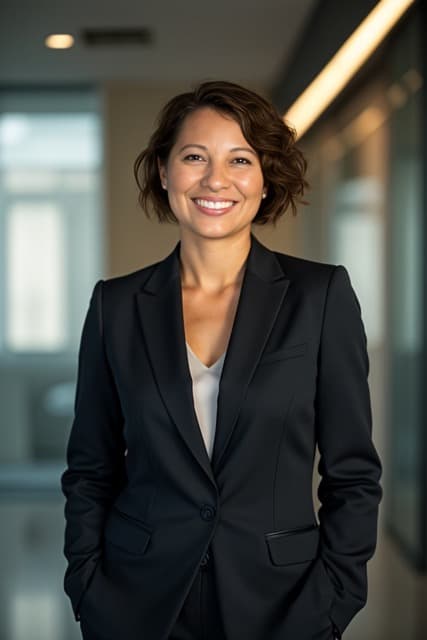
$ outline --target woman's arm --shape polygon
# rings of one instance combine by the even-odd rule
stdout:
[[[92,575],[101,552],[103,526],[110,505],[125,482],[125,445],[122,432],[123,418],[117,392],[105,352],[103,341],[102,296],[103,282],[99,280],[94,289],[83,329],[79,354],[77,387],[75,401],[75,415],[67,450],[67,468],[62,477],[62,489],[66,498],[65,514],[66,524],[64,553],[68,561],[64,584],[65,590],[71,599],[75,615],[78,620],[78,604]]]
[[[322,504],[319,513],[321,537],[321,556],[337,593],[330,615],[341,634],[356,612],[365,605],[367,594],[366,562],[373,555],[376,544],[378,506],[382,493],[379,483],[381,466],[371,438],[372,421],[368,382],[369,364],[366,346],[366,337],[358,302],[345,267],[339,266],[334,269],[330,280],[325,307],[319,356],[319,369],[316,408],[319,450],[321,455],[319,469],[322,478],[319,487],[319,498]]]

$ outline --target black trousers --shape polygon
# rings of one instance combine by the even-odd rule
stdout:
[[[208,551],[201,565],[170,635],[168,640],[226,640],[221,618],[216,592],[216,586],[212,560],[210,553]]]

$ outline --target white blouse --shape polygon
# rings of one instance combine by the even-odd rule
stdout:
[[[193,396],[195,412],[209,458],[211,458],[213,449],[215,435],[217,411],[217,401],[219,388],[219,384],[226,352],[214,363],[209,367],[203,364],[199,359],[192,351],[188,344],[186,344],[187,348],[188,363],[192,379]]]

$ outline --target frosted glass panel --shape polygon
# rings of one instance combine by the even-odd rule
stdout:
[[[63,216],[61,211],[55,203],[18,203],[11,207],[8,213],[6,228],[7,257],[6,262],[7,285],[6,320],[6,347],[15,351],[30,350],[44,350],[51,351],[65,348],[67,336],[65,323],[67,302],[64,288],[65,274],[65,250]]]

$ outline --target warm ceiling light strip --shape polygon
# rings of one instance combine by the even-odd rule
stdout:
[[[385,38],[394,26],[415,0],[380,0],[378,3],[313,81],[298,98],[284,115],[284,119],[296,129],[298,138],[303,135],[332,102]]]

